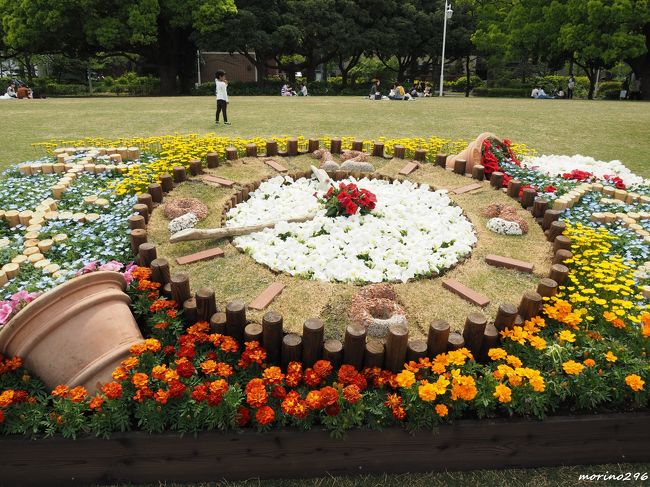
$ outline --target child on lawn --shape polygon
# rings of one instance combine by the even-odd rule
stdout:
[[[215,82],[216,88],[216,99],[217,103],[216,116],[216,124],[219,125],[219,119],[220,113],[224,113],[223,114],[224,125],[230,125],[230,122],[228,122],[227,113],[227,106],[229,102],[227,91],[227,85],[228,83],[225,77],[225,71],[219,69],[216,73],[216,78]]]

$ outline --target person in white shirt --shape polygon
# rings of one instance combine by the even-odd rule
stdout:
[[[215,77],[217,109],[216,110],[216,124],[219,124],[220,113],[223,113],[224,126],[232,124],[228,121],[227,114],[227,106],[229,102],[227,91],[227,86],[228,82],[225,76],[225,71],[221,70],[217,70]]]
[[[539,90],[537,87],[534,87],[531,93],[531,98],[538,98]]]
[[[300,91],[302,96],[308,96],[308,91],[307,87],[305,83],[303,83],[302,82]]]

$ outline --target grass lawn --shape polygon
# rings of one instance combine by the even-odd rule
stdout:
[[[372,138],[383,135],[387,137],[436,135],[451,138],[473,138],[481,132],[490,131],[518,142],[526,143],[541,153],[584,154],[603,160],[619,159],[640,175],[650,178],[650,153],[647,140],[647,130],[650,125],[650,104],[641,102],[469,98],[457,97],[422,99],[410,103],[374,102],[356,97],[337,97],[283,98],[279,97],[233,97],[229,109],[232,127],[214,126],[214,101],[212,97],[136,98],[121,97],[52,99],[25,101],[5,101],[0,105],[3,121],[3,141],[0,145],[0,167],[27,159],[40,154],[30,147],[33,142],[54,138],[76,138],[86,136],[113,137],[175,133],[204,133],[214,131],[235,136],[308,135],[350,135]]]

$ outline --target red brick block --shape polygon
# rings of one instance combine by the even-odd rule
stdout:
[[[275,297],[281,293],[285,286],[285,284],[279,282],[275,282],[270,285],[258,296],[248,305],[248,308],[256,310],[261,310],[267,307],[275,298]]]
[[[265,159],[264,162],[266,164],[275,170],[279,172],[287,172],[288,170],[287,168],[278,163],[272,159]]]
[[[408,162],[399,172],[400,175],[408,175],[415,171],[419,166],[417,163],[413,162]]]
[[[215,257],[224,257],[224,251],[218,247],[214,248],[208,249],[200,252],[177,258],[176,261],[178,265],[184,265],[200,261],[205,260],[211,259]]]
[[[528,273],[532,273],[534,268],[534,264],[528,262],[510,258],[493,254],[488,254],[485,258],[486,263],[493,266],[498,267],[502,267],[510,269],[514,269],[523,272]]]
[[[221,186],[229,187],[234,186],[235,182],[227,179],[215,176],[209,175],[205,175],[201,177],[204,182],[206,182],[215,183]]]
[[[461,194],[465,193],[479,189],[480,189],[484,186],[480,183],[474,183],[457,188],[456,188],[451,191],[456,194]]]
[[[491,302],[487,297],[475,291],[464,285],[455,279],[450,278],[442,281],[443,287],[464,299],[480,307],[485,307]]]

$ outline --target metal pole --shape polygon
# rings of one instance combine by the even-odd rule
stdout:
[[[197,49],[197,77],[198,81],[197,86],[200,86],[201,84],[201,75],[200,54],[200,50]]]
[[[447,0],[445,0],[445,6],[443,16],[444,16],[443,31],[442,55],[441,64],[440,81],[439,92],[439,96],[442,97],[443,95],[444,72],[445,58],[446,36],[447,18],[447,14],[448,4]]]

